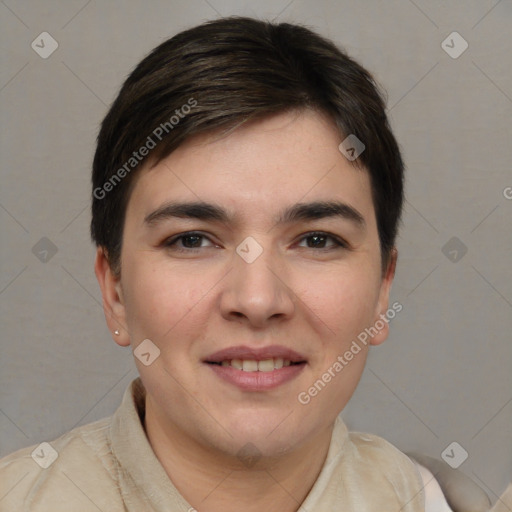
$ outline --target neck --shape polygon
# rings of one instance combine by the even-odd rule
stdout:
[[[328,426],[294,451],[277,457],[259,459],[254,466],[250,463],[243,465],[238,458],[200,444],[174,425],[169,425],[152,413],[151,405],[146,400],[146,413],[145,426],[149,441],[156,455],[173,484],[188,503],[201,512],[237,512],[241,510],[252,512],[264,510],[268,512],[297,512],[319,475],[327,455],[334,425]]]

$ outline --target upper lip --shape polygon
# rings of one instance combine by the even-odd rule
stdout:
[[[208,356],[203,360],[206,362],[215,363],[219,363],[226,360],[240,359],[241,360],[253,360],[260,361],[273,358],[280,358],[294,362],[301,362],[306,361],[305,357],[295,351],[283,346],[273,345],[260,348],[253,348],[241,345],[239,346],[235,346],[220,350]]]

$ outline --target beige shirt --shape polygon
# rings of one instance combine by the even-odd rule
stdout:
[[[70,431],[54,441],[18,451],[0,460],[0,512],[7,512],[127,512],[194,512],[192,508],[176,489],[153,452],[145,433],[141,420],[144,416],[145,392],[140,379],[135,379],[126,391],[121,405],[113,416]],[[421,477],[412,461],[401,452],[383,439],[373,435],[350,432],[339,418],[335,424],[327,457],[318,478],[299,510],[310,512],[371,512],[423,512],[425,499]]]

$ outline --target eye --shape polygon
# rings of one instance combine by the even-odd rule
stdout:
[[[172,237],[164,241],[162,245],[167,248],[182,252],[192,252],[205,247],[211,247],[216,246],[206,236],[198,232],[187,232]],[[204,242],[208,242],[205,246]]]
[[[347,244],[342,240],[335,236],[328,233],[322,232],[313,232],[305,235],[301,239],[299,246],[308,248],[312,249],[329,250],[341,248],[348,248],[348,244]],[[306,241],[306,246],[303,245],[302,241]]]

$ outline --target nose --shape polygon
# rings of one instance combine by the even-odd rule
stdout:
[[[249,262],[236,253],[233,257],[233,267],[226,277],[220,303],[222,316],[228,320],[241,321],[254,328],[264,328],[270,326],[274,326],[276,322],[281,322],[292,317],[295,309],[294,293],[286,281],[286,273],[281,262],[271,254],[271,250],[264,250],[256,260]]]

